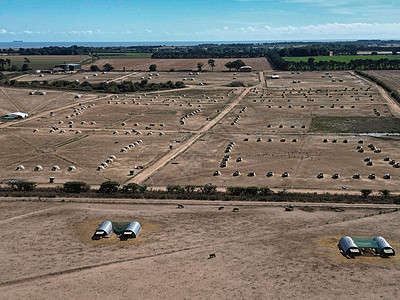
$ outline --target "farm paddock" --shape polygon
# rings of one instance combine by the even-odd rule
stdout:
[[[254,203],[234,205],[230,202],[202,204],[195,202],[185,203],[185,209],[176,209],[176,201],[156,204],[142,204],[132,199],[130,204],[25,202],[1,201],[0,220],[3,229],[1,235],[3,254],[0,261],[6,272],[1,273],[0,293],[7,299],[36,298],[67,298],[128,297],[133,294],[139,298],[158,299],[161,294],[165,298],[259,298],[270,297],[301,298],[305,295],[312,300],[335,296],[346,299],[355,296],[371,299],[382,297],[388,299],[399,298],[399,292],[395,281],[399,267],[399,260],[397,256],[387,259],[372,257],[362,257],[350,260],[340,255],[337,244],[341,236],[349,234],[353,236],[370,236],[371,232],[383,235],[396,250],[400,247],[400,234],[392,229],[399,226],[399,212],[392,209],[368,209],[302,208],[298,206],[291,212],[285,212],[283,207],[269,207]],[[89,238],[104,219],[121,222],[136,219],[142,224],[140,237],[122,242],[114,235],[107,239],[93,241]],[[239,212],[232,212],[232,207],[239,207]],[[134,281],[134,285],[120,283]],[[218,210],[219,205],[223,205],[226,209]]]
[[[365,189],[399,191],[400,174],[398,146],[400,141],[398,136],[385,136],[385,133],[400,132],[400,119],[393,105],[374,85],[350,72],[306,72],[302,73],[278,72],[279,79],[271,79],[272,71],[239,73],[236,78],[252,85],[244,87],[227,87],[233,75],[226,72],[211,72],[194,75],[196,84],[189,80],[185,89],[114,95],[108,94],[82,93],[79,99],[75,98],[78,93],[49,91],[45,96],[29,96],[26,89],[1,88],[0,107],[4,110],[24,110],[31,116],[24,120],[0,124],[2,132],[0,138],[6,146],[1,149],[0,165],[2,169],[0,179],[34,179],[40,184],[47,184],[50,177],[55,177],[55,184],[62,184],[68,181],[81,180],[96,185],[106,180],[115,180],[121,183],[136,182],[158,187],[189,184],[200,185],[212,183],[220,187],[235,186],[265,186],[281,188],[302,188],[324,190],[340,190],[344,187],[354,191]],[[113,72],[90,77],[116,81],[138,79],[148,73]],[[160,73],[154,80],[176,80],[189,74],[182,72]],[[209,81],[211,85],[199,86],[198,81]],[[110,163],[104,164],[111,155],[117,157]],[[71,79],[84,74],[72,74]],[[16,171],[21,164],[25,169]],[[61,168],[52,171],[53,165]],[[136,174],[128,175],[133,168]],[[235,143],[226,151],[231,141]],[[77,169],[67,171],[72,165]],[[34,172],[36,166],[43,168]],[[361,178],[352,178],[358,173]]]
[[[101,68],[107,63],[111,64],[116,70],[121,70],[124,68],[130,71],[144,71],[149,70],[149,66],[152,64],[157,64],[157,71],[170,71],[170,69],[174,69],[175,71],[184,70],[191,70],[196,71],[198,62],[203,63],[203,70],[210,71],[212,70],[208,63],[208,59],[153,59],[149,58],[145,59],[141,58],[110,58],[100,59],[90,64],[90,65],[94,64]],[[242,60],[248,65],[252,67],[253,71],[272,70],[272,68],[267,60],[263,57],[256,58],[239,58]],[[225,66],[225,63],[239,59],[237,58],[215,58],[215,64],[214,71],[229,71]],[[85,65],[84,68],[89,68],[89,65]]]

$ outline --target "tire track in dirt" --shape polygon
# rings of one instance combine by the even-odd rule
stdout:
[[[60,207],[56,206],[54,206],[52,207],[40,210],[38,210],[24,214],[8,218],[9,219],[0,220],[0,224],[4,224],[10,222],[28,217],[29,217],[46,212],[58,209]]]
[[[0,91],[11,104],[15,107],[17,111],[21,111],[22,109],[17,105],[15,103],[4,91],[3,88],[0,88]]]

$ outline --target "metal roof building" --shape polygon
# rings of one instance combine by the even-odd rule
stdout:
[[[65,71],[63,72],[68,72],[81,70],[81,65],[79,64],[74,63],[71,63],[67,64],[60,64],[55,66],[55,70],[56,68],[60,68]]]

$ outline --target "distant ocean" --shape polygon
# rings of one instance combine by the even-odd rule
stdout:
[[[183,46],[190,46],[202,44],[221,44],[244,43],[263,43],[286,42],[291,42],[289,41],[277,40],[275,41],[175,41],[148,42],[24,42],[20,41],[10,42],[0,42],[0,49],[9,48],[37,48],[53,46],[68,47],[73,45],[84,46],[104,47],[119,46]]]

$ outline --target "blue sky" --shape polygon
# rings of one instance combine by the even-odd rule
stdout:
[[[0,0],[0,43],[14,40],[37,41],[127,41],[135,42],[145,41],[243,41],[349,39],[400,39],[400,9],[399,0],[260,0],[194,0],[190,1],[164,0],[100,0],[94,1],[62,0],[12,0],[8,1]]]

